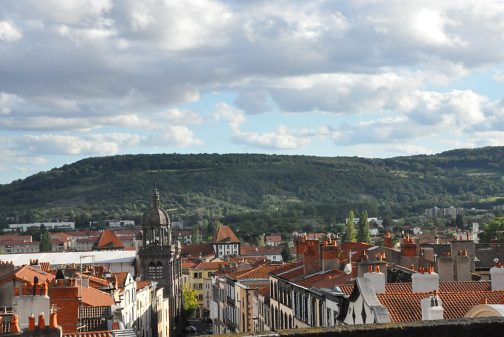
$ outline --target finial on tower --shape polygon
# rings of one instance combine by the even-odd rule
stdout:
[[[153,197],[153,207],[158,208],[160,208],[160,198],[159,193],[157,189],[158,188],[154,188]]]

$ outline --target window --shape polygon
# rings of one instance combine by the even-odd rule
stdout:
[[[156,277],[156,267],[154,263],[155,262],[150,262],[148,268],[148,278],[151,279],[155,279]]]
[[[160,261],[157,263],[156,270],[156,277],[157,279],[161,279],[163,276],[163,266],[161,262]]]

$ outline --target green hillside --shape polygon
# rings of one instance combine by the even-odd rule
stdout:
[[[488,207],[498,203],[502,204],[504,195],[504,147],[489,147],[472,150],[454,150],[435,155],[425,155],[384,159],[369,159],[354,157],[325,157],[243,154],[205,154],[183,155],[178,154],[126,155],[86,159],[28,177],[0,187],[0,226],[14,219],[18,221],[28,221],[58,219],[76,219],[83,222],[93,218],[139,217],[149,204],[153,187],[157,186],[161,194],[163,206],[185,217],[215,217],[254,210],[280,210],[288,208],[301,212],[342,219],[349,208],[366,208],[371,216],[384,215],[404,216],[434,206],[466,206]]]

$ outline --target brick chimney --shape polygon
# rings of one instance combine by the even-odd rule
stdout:
[[[384,239],[384,247],[391,248],[393,248],[393,243],[391,235],[389,231],[387,231],[387,232]]]
[[[385,274],[381,272],[379,264],[375,265],[374,265],[369,264],[368,267],[369,268],[367,273],[364,273],[364,278],[368,279],[370,282],[373,288],[377,294],[385,293],[385,287],[386,279]]]
[[[340,265],[339,257],[340,255],[340,251],[337,246],[336,240],[325,240],[322,247],[321,262],[322,271],[325,271],[339,269]]]
[[[420,267],[418,272],[412,275],[412,293],[439,291],[439,275],[433,271],[433,267],[426,268]]]
[[[316,243],[310,241],[308,245],[307,249],[304,253],[304,259],[303,257],[304,265],[304,275],[308,275],[320,271],[320,250],[318,240]]]
[[[442,307],[442,303],[441,299],[437,296],[437,292],[435,291],[430,294],[428,298],[421,299],[422,320],[442,320],[444,315],[444,310]]]
[[[413,257],[418,256],[418,251],[419,247],[409,235],[407,233],[407,237],[402,239],[401,244],[401,252],[403,256]]]
[[[504,290],[504,264],[500,263],[497,261],[495,266],[490,269],[491,289],[492,291],[503,290]]]

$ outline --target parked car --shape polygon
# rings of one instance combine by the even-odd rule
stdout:
[[[197,328],[193,326],[187,326],[184,330],[186,335],[194,335],[198,333]]]
[[[213,328],[211,327],[209,328],[205,331],[205,334],[213,334],[214,332],[213,333]]]

